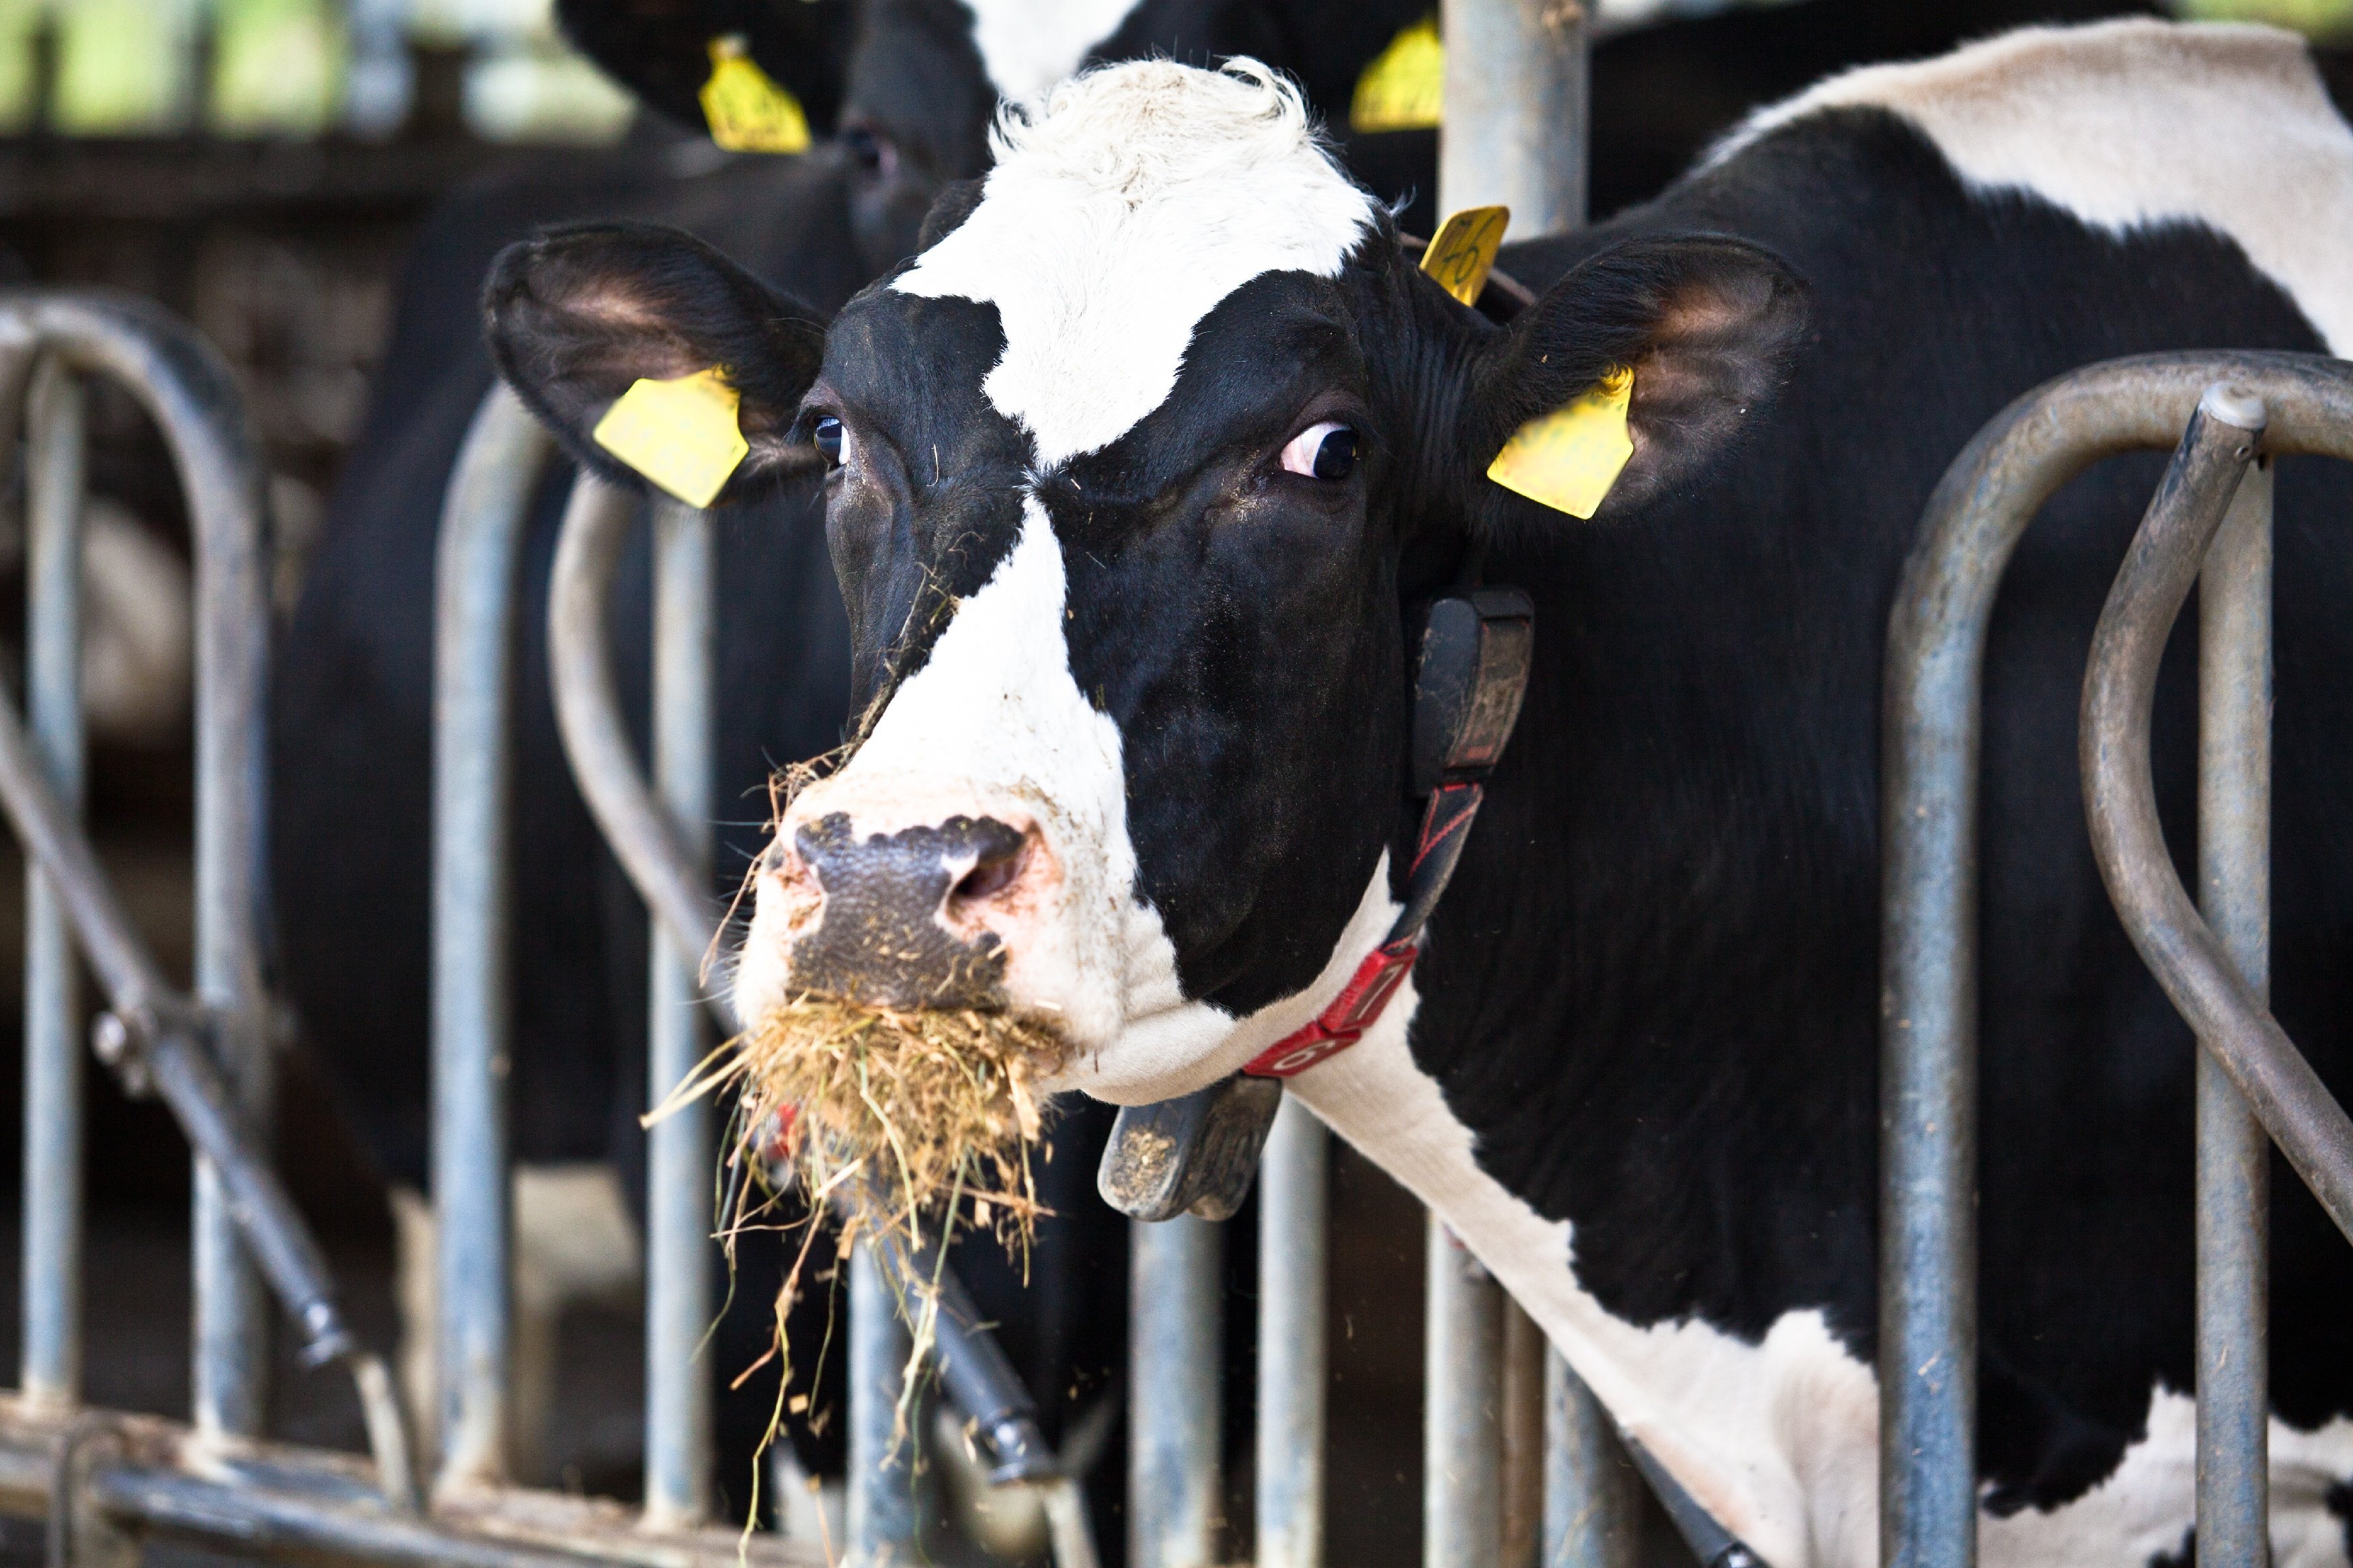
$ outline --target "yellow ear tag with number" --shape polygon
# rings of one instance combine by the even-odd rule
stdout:
[[[732,35],[712,40],[709,47],[713,70],[698,96],[714,143],[725,151],[772,153],[801,153],[809,148],[812,139],[804,110],[793,94],[774,80],[751,58],[743,37]]]
[[[1464,305],[1473,307],[1486,281],[1509,220],[1509,208],[1502,205],[1466,208],[1447,217],[1426,247],[1419,267]]]
[[[1579,519],[1590,519],[1633,454],[1628,424],[1633,373],[1620,367],[1564,408],[1520,426],[1488,468],[1487,477],[1507,489]]]
[[[750,450],[738,424],[739,395],[714,368],[673,380],[639,379],[617,399],[592,431],[593,440],[662,489],[698,510],[709,506]]]
[[[1354,89],[1349,118],[1350,130],[1358,133],[1436,129],[1442,121],[1444,48],[1434,17],[1404,29],[1365,69]]]

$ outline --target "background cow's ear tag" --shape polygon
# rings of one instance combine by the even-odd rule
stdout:
[[[739,395],[714,368],[673,380],[639,379],[617,399],[592,431],[594,441],[665,491],[696,508],[708,508],[750,450],[738,424]]]
[[[1404,29],[1365,69],[1354,89],[1349,117],[1349,130],[1359,133],[1436,129],[1441,122],[1445,49],[1433,17]]]
[[[1522,425],[1488,468],[1488,477],[1506,489],[1580,519],[1590,519],[1634,451],[1628,426],[1633,372],[1620,367],[1563,409]]]
[[[793,94],[768,76],[750,57],[744,40],[733,34],[712,41],[709,47],[713,69],[698,97],[714,142],[725,151],[772,153],[806,153],[812,142],[805,110]]]
[[[1509,221],[1508,206],[1493,205],[1463,209],[1447,217],[1424,249],[1420,268],[1465,306],[1474,306],[1486,281]]]

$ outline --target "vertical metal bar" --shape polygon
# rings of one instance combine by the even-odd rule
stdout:
[[[1546,1422],[1545,1529],[1541,1561],[1544,1568],[1632,1568],[1638,1556],[1639,1479],[1608,1415],[1588,1389],[1556,1352],[1546,1362]]]
[[[53,884],[26,857],[25,1050],[22,1392],[30,1399],[60,1406],[78,1403],[81,1386],[82,1123],[79,970],[64,912]],[[84,396],[79,380],[59,359],[45,356],[35,370],[28,405],[26,710],[30,737],[58,800],[78,820],[84,795],[84,734],[80,699],[81,515],[85,473]]]
[[[1267,1142],[1260,1169],[1258,1369],[1255,1455],[1255,1568],[1317,1568],[1323,1556],[1327,1379],[1326,1331],[1328,1134],[1321,1122],[1294,1097],[1286,1094]]]
[[[1491,1568],[1500,1560],[1502,1442],[1499,1407],[1502,1290],[1434,1215],[1427,1221],[1426,1388],[1424,1464],[1424,1568]]]
[[[1188,1215],[1165,1222],[1132,1222],[1130,1302],[1131,1375],[1128,1563],[1134,1568],[1204,1568],[1214,1563],[1221,1475],[1219,1448],[1222,1227]]]
[[[553,445],[513,394],[501,385],[485,399],[466,438],[446,497],[437,565],[432,988],[432,1175],[438,1218],[439,1490],[493,1484],[505,1479],[511,1336],[511,1190],[505,1090],[508,1065],[507,972],[509,695],[513,634],[511,613],[520,548],[531,499]]]
[[[1501,1467],[1500,1568],[1537,1568],[1543,1545],[1545,1492],[1547,1475],[1546,1341],[1542,1330],[1508,1293],[1502,1300],[1499,1402]]]
[[[197,1000],[216,1013],[216,1047],[248,1125],[268,1131],[274,1123],[274,1066],[261,936],[267,812],[267,713],[271,558],[262,462],[233,380],[213,352],[167,317],[153,325],[159,363],[118,372],[145,401],[174,448],[190,511],[195,559],[194,980]],[[267,1418],[270,1298],[244,1246],[227,1187],[209,1159],[195,1159],[194,1237],[195,1331],[194,1417],[200,1434],[259,1435]]]
[[[2197,1053],[2197,1560],[2218,1568],[2260,1568],[2269,1561],[2267,1517],[2269,1138],[2217,1059],[2202,1047]],[[2200,583],[2200,682],[2199,884],[2201,912],[2255,996],[2268,998],[2272,676],[2273,473],[2268,464],[2248,469],[2206,559]]]
[[[707,1515],[712,1458],[711,1372],[694,1355],[712,1317],[712,1110],[708,1096],[677,1107],[649,1130],[648,1155],[646,1516],[657,1527],[698,1523]],[[710,518],[700,510],[659,500],[654,505],[653,768],[655,782],[697,875],[709,875],[712,779],[713,616],[714,556]],[[687,953],[656,920],[651,924],[649,1095],[657,1104],[691,1072],[710,1047],[698,979],[700,954]]]
[[[913,1473],[919,1436],[911,1413],[906,1432],[900,1431],[901,1407],[913,1341],[890,1282],[870,1245],[861,1240],[851,1247],[849,1273],[849,1435],[846,1563],[849,1568],[901,1568],[916,1562],[920,1521]]]
[[[1587,202],[1588,53],[1584,5],[1552,0],[1442,0],[1440,12],[1446,46],[1443,123],[1440,132],[1439,186],[1441,207],[1450,212],[1474,205],[1504,205],[1512,210],[1511,234],[1514,240],[1564,232],[1584,223]]]

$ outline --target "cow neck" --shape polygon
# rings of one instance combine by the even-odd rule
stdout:
[[[1483,798],[1483,784],[1515,724],[1533,657],[1533,606],[1519,589],[1460,587],[1430,605],[1415,673],[1410,773],[1415,794],[1428,797],[1401,910],[1380,944],[1362,961],[1342,991],[1317,1016],[1216,1083],[1185,1096],[1121,1110],[1099,1170],[1099,1190],[1112,1206],[1137,1219],[1160,1220],[1187,1212],[1214,1220],[1231,1216],[1245,1196],[1288,1079],[1353,1047],[1377,1023],[1412,971],[1428,921],[1452,874]],[[1475,554],[1463,580],[1476,584]]]

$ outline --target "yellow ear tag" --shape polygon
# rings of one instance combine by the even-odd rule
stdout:
[[[1514,433],[1487,470],[1487,476],[1504,488],[1580,519],[1589,519],[1609,492],[1634,451],[1627,426],[1633,374],[1620,367],[1563,409],[1526,423]]]
[[[708,508],[750,450],[738,424],[739,394],[713,368],[675,380],[639,379],[615,402],[592,432],[594,441],[665,491],[695,508]]]
[[[1357,133],[1435,129],[1441,123],[1445,50],[1434,17],[1404,29],[1365,69],[1354,89],[1349,118],[1350,129]]]
[[[1489,274],[1509,220],[1509,207],[1496,205],[1464,209],[1447,217],[1426,247],[1419,266],[1463,305],[1474,306]]]
[[[800,153],[810,148],[811,135],[804,110],[793,94],[774,80],[751,58],[742,37],[732,35],[712,40],[708,47],[713,69],[698,96],[714,142],[725,151],[773,153]]]

